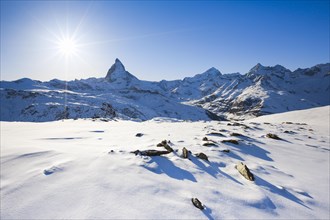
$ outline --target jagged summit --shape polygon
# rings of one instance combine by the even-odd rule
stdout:
[[[265,66],[261,65],[263,64],[258,63],[248,71],[250,72],[248,73],[255,73],[259,71],[260,71],[260,70],[265,68]]]
[[[119,71],[126,71],[124,66],[121,61],[117,58],[116,57],[115,62],[109,70],[109,71],[113,70],[112,71],[116,70]]]
[[[277,64],[278,65],[272,66],[263,66],[262,64],[258,63],[252,68],[250,70],[247,74],[247,75],[249,78],[253,78],[258,76],[260,75],[264,75],[275,74],[282,77],[286,74],[291,72],[290,70],[282,66]]]
[[[126,72],[125,68],[121,61],[117,58],[116,58],[115,62],[108,71],[106,77],[104,78],[108,81],[112,81],[113,79],[113,75],[121,72]]]
[[[120,82],[124,82],[128,83],[134,80],[137,80],[137,78],[128,72],[125,68],[121,61],[117,58],[116,58],[115,62],[108,71],[106,76],[105,79],[106,81],[110,82],[114,82],[116,81],[120,83]]]

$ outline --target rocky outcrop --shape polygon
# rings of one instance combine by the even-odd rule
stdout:
[[[254,181],[254,175],[252,174],[247,166],[241,162],[239,162],[235,167],[239,172],[242,176],[244,176],[247,180]]]
[[[195,154],[195,156],[203,160],[209,161],[207,155],[205,155],[205,154],[201,152],[202,153]]]
[[[184,147],[183,146],[182,153],[182,157],[186,159],[189,158],[189,151]]]

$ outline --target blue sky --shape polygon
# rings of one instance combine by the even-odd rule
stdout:
[[[179,79],[203,72],[209,68],[214,67],[225,73],[239,72],[243,74],[258,63],[268,66],[280,64],[292,70],[310,67],[316,64],[329,62],[329,1],[157,1],[71,1],[1,1],[1,80],[12,80],[25,77],[41,80],[57,79],[75,79],[104,76],[117,57],[122,61],[127,70],[139,78],[146,80]],[[75,53],[69,56],[59,52],[58,42],[64,38],[74,39]]]

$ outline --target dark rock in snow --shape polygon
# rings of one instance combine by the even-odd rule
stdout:
[[[240,126],[246,129],[250,128],[250,127],[244,124],[239,123],[235,122],[233,123],[229,123],[226,125],[231,126]]]
[[[164,147],[167,143],[166,139],[165,141],[164,139],[161,143],[157,144],[157,147]]]
[[[240,143],[238,141],[233,139],[228,139],[230,140],[223,140],[220,142],[225,143],[231,143],[237,145]]]
[[[139,137],[141,137],[145,134],[139,133],[138,133],[134,136]]]
[[[280,140],[282,139],[275,134],[269,133],[266,135],[266,137],[278,140]]]
[[[183,146],[182,153],[182,157],[184,158],[188,158],[189,156],[189,151],[184,147]]]
[[[208,133],[207,135],[214,136],[224,137],[226,136],[221,133],[217,132],[210,132],[212,133]]]
[[[231,135],[229,136],[244,136],[242,134],[233,132],[229,134]]]
[[[200,201],[196,198],[192,198],[191,200],[194,206],[199,209],[202,210],[204,210],[204,207]]]
[[[195,154],[196,156],[197,157],[204,160],[209,161],[207,155],[205,155],[205,154],[201,152],[202,153]]]
[[[208,143],[204,143],[203,146],[216,146],[216,144],[211,142],[206,142]]]
[[[135,155],[148,156],[160,156],[165,154],[169,154],[170,153],[169,151],[165,151],[151,150],[139,151],[141,150],[137,150],[130,153],[134,153]]]
[[[172,142],[168,141],[170,142],[168,142],[165,140],[164,139],[161,143],[157,144],[157,147],[164,147],[167,151],[171,152],[175,151],[167,144]]]

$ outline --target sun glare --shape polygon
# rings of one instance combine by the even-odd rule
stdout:
[[[66,56],[70,56],[76,54],[78,46],[75,40],[70,38],[65,38],[60,40],[59,40],[58,44],[58,48],[61,53]]]

